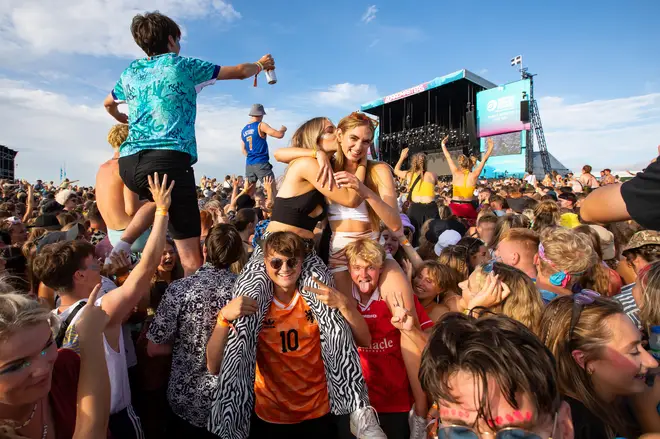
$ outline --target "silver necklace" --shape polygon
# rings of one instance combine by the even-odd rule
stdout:
[[[46,404],[42,402],[42,422],[43,420],[42,429],[42,434],[41,439],[46,439],[48,434],[48,429],[46,413]]]

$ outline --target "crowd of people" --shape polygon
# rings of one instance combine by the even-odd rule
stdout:
[[[122,74],[104,106],[118,122],[107,134],[114,155],[99,167],[95,187],[83,187],[75,181],[51,182],[1,181],[0,218],[0,439],[158,438],[357,438],[361,439],[484,438],[571,439],[660,437],[660,383],[656,383],[660,338],[660,217],[655,196],[659,183],[657,162],[621,186],[607,169],[598,180],[587,165],[578,179],[571,174],[487,181],[478,178],[494,146],[491,140],[481,160],[463,155],[455,161],[441,142],[452,176],[445,183],[427,169],[426,155],[403,150],[395,167],[368,158],[377,123],[365,114],[350,113],[335,124],[323,116],[306,121],[292,134],[289,145],[274,152],[275,159],[288,165],[281,177],[273,175],[267,137],[284,138],[286,127],[275,130],[264,122],[265,107],[255,103],[242,134],[246,176],[196,179],[192,167],[197,160],[194,129],[196,93],[217,80],[246,79],[276,67],[270,54],[253,63],[225,67],[179,55],[181,31],[174,21],[158,12],[136,15],[130,30],[147,57],[134,61]],[[129,114],[119,111],[125,101]]]

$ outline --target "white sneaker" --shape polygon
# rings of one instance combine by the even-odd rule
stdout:
[[[410,439],[427,439],[427,429],[426,431],[427,424],[426,420],[420,416],[416,415],[413,408],[409,414]]]
[[[358,439],[388,439],[380,427],[376,412],[374,408],[370,406],[356,410],[350,414],[350,429],[352,434]]]

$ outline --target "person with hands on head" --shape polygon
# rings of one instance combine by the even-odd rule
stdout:
[[[98,300],[102,309],[107,313],[110,319],[104,331],[104,348],[112,390],[111,414],[109,427],[114,436],[130,439],[143,437],[139,419],[132,408],[122,324],[132,312],[143,296],[149,292],[151,279],[159,264],[165,245],[168,214],[174,181],[167,185],[167,175],[163,176],[162,185],[157,174],[153,177],[149,176],[150,190],[157,207],[153,227],[140,261],[131,272],[122,286],[112,290]],[[89,294],[101,280],[100,265],[95,258],[93,245],[83,241],[71,241],[48,245],[41,249],[34,262],[34,272],[45,285],[53,289],[60,295],[61,301],[60,307],[54,311],[64,322],[69,322],[69,327],[63,335],[63,346],[77,349],[79,337],[75,330],[75,323],[81,308]]]
[[[468,157],[462,154],[458,157],[458,166],[454,161],[447,148],[448,137],[445,137],[441,143],[442,150],[447,161],[452,175],[453,194],[452,201],[449,206],[452,211],[457,217],[466,219],[473,222],[477,218],[477,213],[473,205],[474,193],[479,177],[488,159],[491,155],[493,151],[494,145],[492,138],[487,138],[487,150],[478,166],[476,157]]]
[[[396,176],[406,181],[409,195],[407,200],[411,203],[407,213],[415,230],[412,243],[414,247],[418,246],[419,236],[419,232],[422,226],[427,220],[439,217],[438,207],[435,201],[435,187],[437,183],[437,175],[431,172],[427,171],[426,155],[422,152],[414,154],[411,160],[410,169],[402,172],[401,167],[409,153],[409,148],[404,148],[396,165],[394,171]]]
[[[272,166],[269,161],[269,153],[267,139],[267,135],[278,139],[282,139],[288,129],[284,125],[278,130],[274,129],[262,120],[266,113],[262,104],[253,104],[249,113],[250,121],[241,131],[242,149],[243,153],[246,157],[246,177],[249,182],[263,181],[264,177],[274,177],[272,170]]]
[[[235,66],[224,66],[194,58],[180,56],[182,35],[179,26],[170,18],[158,12],[149,12],[134,16],[131,25],[131,32],[136,43],[145,53],[146,57],[135,60],[124,70],[115,86],[104,102],[107,112],[119,122],[129,124],[129,133],[119,152],[119,171],[126,187],[143,198],[149,199],[147,176],[156,172],[169,175],[178,184],[172,195],[176,208],[171,211],[171,235],[175,241],[186,275],[193,274],[202,263],[200,241],[201,227],[196,192],[197,185],[192,167],[198,158],[195,134],[196,105],[197,95],[203,88],[220,80],[246,79],[258,75],[262,70],[275,70],[275,62],[269,53],[255,63],[246,63]],[[128,115],[119,111],[119,103],[128,103]],[[153,82],[154,75],[159,76],[159,81]]]

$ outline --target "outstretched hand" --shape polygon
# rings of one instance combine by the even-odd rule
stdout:
[[[154,173],[153,178],[149,174],[148,179],[149,188],[157,208],[162,209],[169,209],[171,202],[171,193],[175,183],[173,180],[167,188],[167,174],[163,175],[162,185],[160,182],[158,173]]]
[[[403,159],[407,158],[409,154],[409,148],[404,148],[401,152],[400,158]]]
[[[445,136],[442,140],[441,143],[442,147],[446,147],[446,145],[449,139],[449,136]]]
[[[494,147],[494,143],[492,137],[489,137],[487,140],[487,146],[488,150],[492,150]]]

